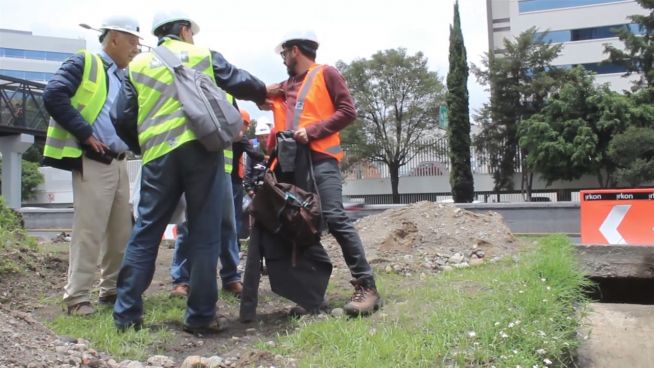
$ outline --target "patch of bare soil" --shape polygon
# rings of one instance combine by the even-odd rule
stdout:
[[[520,246],[498,213],[492,212],[481,214],[458,208],[453,205],[422,201],[402,208],[391,209],[378,214],[362,218],[355,223],[361,237],[369,262],[390,272],[442,271],[449,267],[465,267],[515,253]],[[332,262],[340,267],[345,267],[343,258],[340,254],[340,247],[333,237],[325,237],[323,243],[332,258]]]

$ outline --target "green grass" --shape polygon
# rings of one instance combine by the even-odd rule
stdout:
[[[37,267],[37,263],[32,253],[37,250],[37,246],[36,241],[28,236],[26,231],[21,227],[19,218],[16,213],[5,205],[4,200],[0,197],[0,276],[11,273],[20,273],[26,270],[33,270]]]
[[[356,319],[339,318],[303,323],[298,331],[283,337],[274,352],[296,357],[302,367],[435,367],[439,366],[488,367],[545,366],[545,360],[558,367],[569,364],[577,343],[575,337],[578,324],[578,309],[584,305],[583,289],[589,284],[577,270],[573,249],[565,236],[550,236],[538,239],[538,249],[520,255],[517,261],[510,259],[480,267],[430,276],[420,282],[416,277],[409,279],[396,275],[378,273],[378,286],[386,301],[386,306],[372,317]]]
[[[144,315],[146,328],[138,332],[132,329],[119,335],[113,322],[112,309],[108,307],[101,307],[96,314],[89,317],[76,317],[64,315],[58,317],[49,323],[49,327],[59,335],[71,336],[88,340],[95,349],[108,352],[116,359],[134,359],[143,360],[150,356],[152,351],[169,339],[172,333],[165,325],[172,323],[180,323],[185,310],[185,300],[178,298],[169,298],[166,294],[145,298],[144,309],[148,312]]]

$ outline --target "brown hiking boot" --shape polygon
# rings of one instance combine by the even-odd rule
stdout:
[[[77,316],[89,316],[95,313],[95,309],[92,306],[90,302],[86,301],[85,302],[81,302],[67,307],[67,313],[68,315]]]
[[[351,282],[355,289],[354,293],[351,298],[350,302],[343,307],[344,311],[350,316],[368,315],[373,313],[381,307],[382,301],[380,296],[375,288],[368,288],[359,280],[352,280]]]
[[[241,281],[234,281],[223,285],[223,292],[235,296],[236,298],[240,298],[243,289],[243,285]]]
[[[191,326],[184,324],[183,327],[183,331],[196,335],[205,335],[216,334],[225,331],[229,326],[229,320],[225,316],[221,315],[216,315],[214,319],[208,325],[202,326]]]
[[[172,297],[187,298],[189,293],[190,287],[188,284],[175,284],[172,289],[170,293],[171,298]]]

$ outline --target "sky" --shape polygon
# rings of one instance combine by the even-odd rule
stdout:
[[[287,78],[286,70],[279,55],[273,49],[287,32],[307,28],[315,32],[320,42],[317,59],[318,63],[334,65],[339,59],[347,63],[357,59],[369,58],[378,51],[403,47],[411,54],[421,51],[428,58],[430,70],[435,71],[445,80],[448,70],[449,30],[453,17],[453,0],[404,0],[399,3],[374,0],[331,0],[324,2],[304,0],[250,1],[228,1],[186,0],[181,1],[129,0],[98,1],[92,0],[0,0],[0,28],[30,31],[37,35],[87,39],[87,49],[94,51],[100,50],[96,32],[83,29],[77,25],[82,22],[99,27],[104,14],[127,12],[139,20],[146,45],[155,45],[156,39],[151,34],[152,16],[155,10],[170,5],[183,10],[199,24],[201,30],[195,37],[195,44],[220,52],[232,64],[248,71],[268,84],[281,81]],[[463,34],[469,62],[479,65],[482,56],[488,49],[485,0],[459,0]],[[471,115],[488,100],[488,92],[471,75],[468,82]],[[270,116],[269,112],[260,112],[253,103],[240,103],[253,117]]]

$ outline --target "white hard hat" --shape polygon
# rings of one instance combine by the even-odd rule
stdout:
[[[128,33],[141,38],[139,25],[138,20],[132,17],[125,15],[112,15],[104,18],[99,29],[104,30],[114,30],[123,32]]]
[[[261,135],[270,134],[271,132],[271,125],[269,121],[266,117],[263,116],[258,119],[257,119],[255,131],[255,135]]]
[[[316,34],[312,31],[308,31],[296,31],[290,32],[284,36],[279,44],[275,48],[275,53],[280,53],[283,49],[282,45],[287,42],[293,40],[305,40],[315,42],[318,46],[319,44]]]
[[[191,23],[191,29],[194,35],[199,33],[200,29],[199,25],[188,16],[184,11],[177,9],[172,9],[168,10],[161,10],[155,13],[153,18],[152,29],[152,34],[154,35],[156,29],[165,24],[177,21],[187,21]]]

